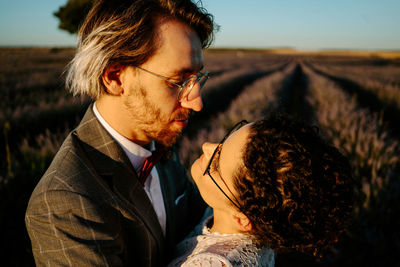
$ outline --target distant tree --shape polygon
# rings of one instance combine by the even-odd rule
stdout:
[[[57,11],[52,14],[57,17],[60,21],[59,26],[60,29],[65,30],[72,34],[76,33],[79,27],[88,13],[92,5],[95,0],[69,0],[65,5],[60,7]]]

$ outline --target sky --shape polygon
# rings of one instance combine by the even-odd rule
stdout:
[[[221,26],[212,47],[247,48],[291,48],[303,50],[349,49],[354,50],[400,50],[400,0],[247,0],[202,0],[203,6],[214,16],[215,22]],[[0,46],[55,46],[60,47],[76,45],[76,36],[58,29],[58,20],[53,14],[61,6],[65,4],[68,0],[0,0]]]

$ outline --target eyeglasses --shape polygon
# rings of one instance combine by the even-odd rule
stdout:
[[[239,203],[238,205],[239,202],[235,196],[229,188],[224,180],[221,175],[220,177],[222,181],[225,185],[228,190],[234,198],[237,201],[235,202],[225,193],[212,176],[210,172],[211,167],[214,157],[218,154],[220,154],[222,146],[224,142],[231,134],[239,129],[243,126],[249,123],[245,120],[242,120],[235,125],[224,137],[219,143],[212,155],[206,169],[203,174],[203,176],[207,174],[223,194],[227,197],[230,202],[240,210],[241,210]]]
[[[185,99],[188,101],[190,101],[194,99],[198,96],[193,88],[198,84],[200,89],[203,87],[209,77],[209,73],[208,72],[200,73],[200,75],[193,75],[191,76],[181,84],[178,84],[170,81],[164,77],[150,71],[137,66],[134,66],[137,68],[148,73],[157,77],[179,88],[178,96],[177,97],[178,102],[180,102]]]

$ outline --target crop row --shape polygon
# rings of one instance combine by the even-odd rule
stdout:
[[[319,65],[313,64],[313,67],[322,72],[334,77],[345,78],[355,83],[376,95],[381,102],[388,106],[394,106],[400,109],[400,67],[385,67],[387,68],[380,67],[379,69],[376,67],[358,67],[338,66],[334,66],[318,64]]]
[[[304,70],[308,77],[310,84],[310,93],[307,99],[313,107],[318,123],[324,130],[330,140],[347,155],[351,162],[354,169],[354,175],[360,180],[363,191],[365,195],[363,206],[366,207],[376,200],[379,191],[387,186],[390,177],[399,161],[400,144],[397,140],[389,136],[385,125],[376,113],[370,113],[370,111],[359,107],[355,98],[351,98],[331,81],[317,74],[305,66]]]
[[[307,62],[315,66],[322,67],[325,69],[329,69],[341,74],[342,75],[347,75],[363,77],[369,80],[373,80],[381,83],[385,85],[387,84],[398,85],[400,84],[400,61],[394,61],[382,59],[373,59],[369,58],[362,59],[358,58],[352,60],[348,58],[343,58],[340,60],[333,58],[319,58],[321,59],[313,58],[307,58]]]
[[[386,256],[400,249],[398,236],[393,236],[393,232],[397,232],[398,219],[396,213],[400,212],[397,204],[400,191],[400,175],[399,171],[400,163],[400,145],[397,139],[391,137],[385,124],[377,113],[372,113],[367,109],[360,107],[354,97],[350,97],[339,87],[329,79],[313,72],[310,68],[303,67],[309,81],[309,94],[307,98],[309,102],[314,108],[314,112],[317,123],[329,140],[347,156],[352,166],[354,178],[358,184],[354,220],[347,237],[350,241],[342,251],[345,262],[351,266],[358,262],[365,264],[379,264],[380,260],[387,263],[381,265],[392,266],[394,259]],[[360,257],[360,252],[372,248],[373,254],[367,253]],[[354,247],[358,243],[362,244],[362,247]],[[355,253],[357,258],[351,259]]]
[[[230,70],[250,67],[257,68],[263,68],[267,66],[275,65],[281,63],[287,63],[292,60],[290,57],[286,56],[277,55],[262,53],[253,52],[249,53],[244,53],[240,51],[235,52],[221,51],[214,51],[206,51],[204,57],[205,65],[204,69],[212,74],[220,73],[226,70]]]

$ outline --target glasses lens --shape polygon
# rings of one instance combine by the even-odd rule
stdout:
[[[191,92],[193,87],[195,86],[196,82],[197,76],[193,76],[190,78],[184,83],[182,91],[180,98],[180,100],[185,99],[189,100],[190,101],[194,99],[195,98]]]
[[[200,90],[204,85],[206,82],[208,78],[208,73],[205,73],[200,76],[201,77],[195,76],[190,77],[185,83],[179,98],[180,100],[185,99],[189,100],[187,101],[191,101],[193,100],[200,95]],[[197,85],[199,85],[199,89],[197,90],[191,90]]]
[[[207,72],[205,73],[201,76],[198,78],[198,82],[200,86],[200,88],[202,88],[208,79],[209,77]]]

